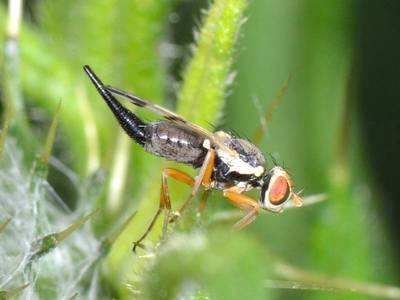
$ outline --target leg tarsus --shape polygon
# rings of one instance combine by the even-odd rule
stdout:
[[[141,248],[145,248],[141,243],[147,236],[154,226],[157,220],[163,209],[163,207],[159,207],[159,208],[153,218],[149,226],[145,232],[137,241],[133,242],[133,247],[132,251],[135,253],[138,246]]]
[[[250,224],[255,220],[258,215],[260,208],[260,206],[257,201],[247,196],[234,191],[225,190],[223,194],[230,202],[247,212],[247,214],[234,225],[234,228],[242,229]]]
[[[164,240],[166,238],[167,234],[168,226],[170,215],[171,209],[167,208],[169,209],[165,209],[165,214],[163,222],[162,231],[162,235],[161,239]]]
[[[240,229],[239,230],[244,228],[248,225],[252,223],[257,217],[259,213],[259,208],[257,207],[255,207],[249,211],[248,212],[245,216],[236,223],[235,223],[233,227],[236,229]]]
[[[198,208],[198,210],[201,214],[204,211],[205,207],[206,204],[210,193],[210,190],[205,190],[204,192]]]

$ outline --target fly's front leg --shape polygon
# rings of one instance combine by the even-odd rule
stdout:
[[[247,213],[244,217],[234,224],[234,228],[241,229],[252,223],[256,218],[259,214],[260,206],[257,201],[247,196],[234,191],[226,190],[222,193],[230,202],[247,212]]]
[[[191,176],[184,172],[175,169],[169,168],[164,168],[161,175],[160,200],[160,204],[158,209],[149,226],[143,235],[135,242],[134,241],[133,252],[137,251],[136,250],[137,245],[138,246],[143,248],[143,245],[141,243],[147,236],[154,226],[158,218],[164,209],[165,210],[165,214],[162,231],[162,238],[164,238],[166,234],[168,225],[169,214],[171,209],[171,204],[169,195],[168,182],[168,178],[171,177],[190,186],[193,186],[195,181]]]

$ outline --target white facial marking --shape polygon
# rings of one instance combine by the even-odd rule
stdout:
[[[168,139],[168,135],[162,135],[161,134],[160,139],[167,140]]]
[[[206,149],[210,149],[211,147],[210,140],[206,139],[203,141],[203,147]]]
[[[174,137],[172,137],[171,140],[173,143],[177,143],[178,142],[178,138]]]

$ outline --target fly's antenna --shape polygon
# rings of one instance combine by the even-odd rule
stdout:
[[[86,73],[96,88],[99,93],[103,98],[117,119],[121,126],[129,136],[142,146],[144,146],[146,139],[144,129],[147,124],[145,123],[129,110],[119,103],[113,95],[109,92],[101,81],[87,64],[83,68]]]

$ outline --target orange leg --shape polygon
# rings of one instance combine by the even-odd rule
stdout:
[[[300,196],[296,193],[292,192],[291,198],[293,202],[296,207],[301,207],[303,203],[302,202]]]
[[[224,190],[223,194],[230,202],[247,212],[248,213],[233,226],[236,228],[241,229],[253,222],[258,215],[260,207],[257,201],[245,195],[243,195],[234,191]]]
[[[204,161],[196,180],[192,190],[192,195],[196,194],[200,186],[201,185],[202,185],[207,189],[209,188],[211,181],[212,172],[214,167],[215,159],[215,151],[211,148],[207,153],[207,154]]]
[[[165,209],[165,215],[163,225],[162,234],[163,238],[166,234],[168,223],[169,215],[171,208],[171,204],[169,194],[168,183],[167,181],[169,177],[171,177],[190,186],[193,186],[195,181],[191,176],[184,172],[175,169],[169,168],[165,168],[162,172],[161,177],[160,200],[160,204],[158,209],[149,226],[143,235],[135,242],[134,241],[133,252],[135,252],[137,246],[144,247],[141,243],[147,236],[154,226],[161,212]]]
[[[207,202],[210,191],[211,190],[205,190],[203,194],[202,198],[199,205],[198,211],[201,213],[202,213],[204,209]]]
[[[194,183],[191,194],[189,196],[183,204],[179,211],[180,216],[197,193],[200,186],[201,185],[205,186],[206,191],[209,189],[211,181],[212,172],[214,167],[215,157],[215,151],[212,149],[210,149],[207,154],[197,177]],[[175,221],[176,217],[171,220],[171,222]],[[208,192],[207,194],[206,198],[208,196]]]

